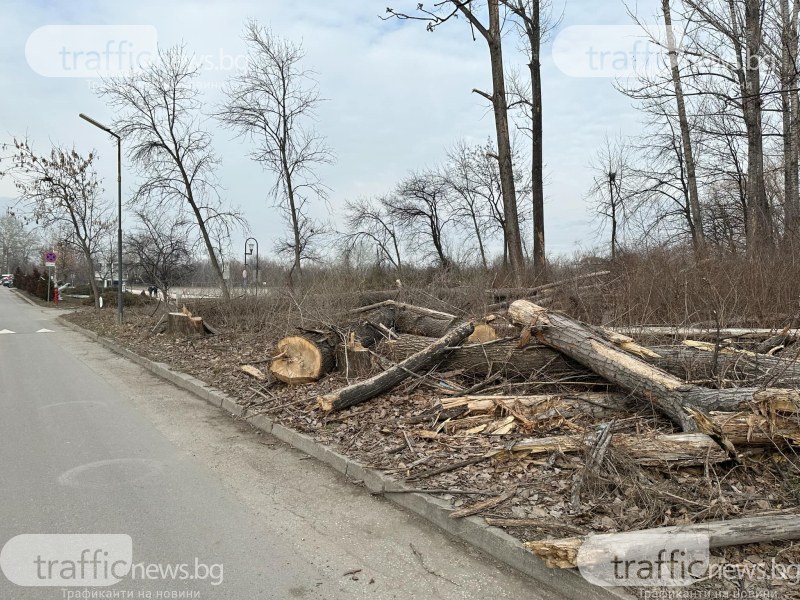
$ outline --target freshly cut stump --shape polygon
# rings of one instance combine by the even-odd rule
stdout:
[[[168,313],[167,318],[167,333],[172,335],[191,336],[202,336],[205,332],[202,317],[194,317],[189,313],[177,312],[175,313]]]
[[[325,336],[312,337],[296,336],[290,336],[279,340],[275,350],[275,356],[270,365],[270,371],[278,380],[288,384],[303,384],[317,381],[334,367],[335,361],[334,349]]]

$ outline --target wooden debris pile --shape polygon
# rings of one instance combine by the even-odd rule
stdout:
[[[292,385],[319,382],[313,401],[298,418],[321,430],[349,421],[357,423],[346,448],[371,456],[373,466],[402,477],[408,482],[437,482],[428,491],[483,495],[487,498],[459,506],[452,518],[481,514],[490,525],[521,529],[528,548],[556,567],[572,567],[582,540],[593,531],[625,531],[624,519],[592,515],[603,508],[593,494],[597,487],[623,505],[630,499],[635,525],[701,522],[714,536],[716,546],[800,538],[799,514],[768,518],[780,526],[765,527],[757,514],[720,525],[712,515],[732,516],[776,509],[777,495],[758,496],[756,484],[745,508],[720,494],[711,502],[711,473],[735,473],[727,483],[735,490],[745,486],[734,477],[756,481],[759,469],[798,470],[795,451],[800,442],[800,371],[793,348],[794,331],[723,332],[733,337],[758,337],[754,347],[743,349],[732,340],[691,332],[701,339],[675,344],[640,345],[630,335],[662,339],[676,334],[660,330],[612,330],[586,324],[532,300],[499,301],[493,313],[474,319],[387,299],[346,313],[338,323],[288,336],[277,343],[266,372],[246,364],[241,370],[259,381],[277,381]],[[536,518],[536,509],[515,509],[540,497],[525,490],[533,468],[559,475],[560,506],[541,508],[549,518]],[[504,474],[501,488],[468,489],[454,474],[490,464]],[[643,498],[655,499],[650,513],[634,504]],[[709,487],[708,497],[691,496],[693,488]],[[547,539],[560,531],[571,537]],[[374,401],[355,412],[351,407]],[[413,460],[395,458],[406,452]],[[669,505],[666,516],[657,512]]]

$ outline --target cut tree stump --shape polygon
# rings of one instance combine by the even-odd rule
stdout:
[[[371,378],[319,397],[318,404],[324,411],[340,410],[366,401],[390,389],[414,373],[439,359],[449,351],[451,346],[458,345],[472,333],[474,326],[470,323],[461,323],[439,339],[423,350],[415,354],[398,364]]]
[[[203,325],[203,321],[201,317],[195,317],[183,312],[175,312],[167,314],[167,333],[172,335],[189,336],[201,336],[205,334],[205,329]]]
[[[800,513],[748,517],[723,521],[715,521],[686,525],[648,529],[629,533],[641,536],[650,535],[697,534],[709,536],[709,548],[715,548],[785,540],[793,540],[800,539]],[[586,538],[572,537],[568,538],[525,542],[525,547],[544,560],[549,568],[576,568],[578,553]],[[588,562],[582,560],[582,564],[591,565],[591,557],[584,557]],[[608,560],[608,556],[597,556],[598,561]],[[625,534],[620,534],[620,540],[624,540]]]
[[[369,376],[373,369],[373,356],[369,349],[365,348],[357,341],[353,341],[345,344],[339,344],[336,348],[336,359],[338,371],[342,373],[346,378],[361,378]]]
[[[270,366],[270,371],[278,380],[288,384],[302,384],[316,381],[333,369],[335,365],[335,343],[330,335],[322,333],[306,333],[302,335],[285,337],[279,341],[275,348],[275,354]]]

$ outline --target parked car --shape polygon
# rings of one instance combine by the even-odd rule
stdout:
[[[0,277],[0,284],[4,286],[5,287],[13,287],[13,281],[14,277],[13,274],[6,274],[1,276]]]

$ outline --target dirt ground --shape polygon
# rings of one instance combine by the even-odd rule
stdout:
[[[710,463],[688,467],[642,466],[618,449],[609,452],[603,469],[585,471],[586,455],[557,452],[539,457],[519,456],[506,452],[437,474],[433,472],[505,447],[517,439],[561,435],[586,435],[606,423],[586,414],[539,413],[526,430],[504,435],[470,434],[471,428],[497,419],[491,416],[441,421],[433,410],[451,380],[468,387],[475,382],[458,373],[438,373],[436,377],[412,377],[386,395],[343,411],[326,414],[315,405],[317,396],[348,384],[341,374],[330,375],[317,383],[291,387],[276,382],[260,383],[239,370],[241,365],[253,365],[266,371],[281,329],[256,325],[248,329],[216,323],[212,311],[208,319],[219,332],[215,335],[182,339],[151,332],[163,310],[152,305],[127,308],[125,325],[117,326],[114,311],[84,308],[66,317],[73,322],[115,340],[141,355],[197,377],[232,396],[252,414],[260,412],[402,482],[421,490],[431,490],[458,508],[515,490],[511,499],[478,514],[484,517],[527,519],[524,527],[506,527],[507,532],[524,541],[626,531],[788,511],[800,504],[800,458],[784,447],[745,450],[741,464]],[[764,564],[800,565],[800,545],[786,542],[713,550],[713,562],[745,566],[739,573],[725,579],[713,578],[694,585],[691,590],[706,591],[716,598],[800,598],[800,577],[797,566],[772,580],[747,576],[746,566]],[[615,433],[674,432],[673,425],[648,409],[612,415]],[[513,393],[563,391],[529,381],[506,384]],[[583,481],[578,504],[571,499],[576,477]]]

